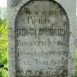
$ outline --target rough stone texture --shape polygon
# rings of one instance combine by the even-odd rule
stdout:
[[[9,40],[8,48],[9,54],[8,52],[9,73],[9,77],[48,77],[74,77],[74,73],[75,53],[75,36],[76,30],[75,26],[76,20],[75,16],[76,10],[75,8],[76,2],[72,0],[71,1],[67,0],[50,0],[52,1],[46,0],[36,0],[32,1],[24,0],[8,0],[8,42]]]

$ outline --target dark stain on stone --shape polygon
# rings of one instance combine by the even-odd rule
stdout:
[[[22,0],[11,0],[11,6],[14,7],[18,5],[21,1]]]
[[[32,70],[27,70],[26,73],[26,75],[32,75]]]
[[[31,14],[30,10],[28,9],[30,8],[24,8],[25,10],[26,15],[27,14]]]
[[[68,71],[65,66],[62,67],[57,69],[55,72],[56,77],[67,77],[68,75]]]

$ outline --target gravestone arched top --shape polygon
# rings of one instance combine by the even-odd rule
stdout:
[[[19,72],[15,75],[18,76],[23,76],[21,77],[28,76],[33,76],[31,77],[38,76],[47,76],[45,77],[52,76],[68,76],[68,62],[69,44],[69,21],[67,15],[65,11],[62,7],[61,5],[54,1],[42,0],[34,0],[32,1],[31,1],[22,6],[18,12],[17,17],[16,15],[15,30],[15,39],[16,47],[15,45],[16,50],[16,54],[15,52],[16,58],[15,56],[16,62],[16,72]],[[59,69],[59,73],[58,71]],[[63,72],[64,71],[66,72]]]

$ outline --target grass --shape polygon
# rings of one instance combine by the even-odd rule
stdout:
[[[7,42],[6,37],[2,38],[4,37],[0,38],[0,77],[7,77],[8,73],[7,68],[8,67],[7,64]]]

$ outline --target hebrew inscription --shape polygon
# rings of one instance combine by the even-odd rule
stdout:
[[[58,4],[58,3],[54,1],[42,0],[38,0],[34,1],[31,1],[26,4],[22,7],[20,9],[17,15],[15,25],[15,45],[16,43],[15,50],[16,50],[15,53],[16,73],[16,77],[68,77],[68,61],[69,43],[69,23],[67,15],[65,11],[62,7],[62,6]]]

